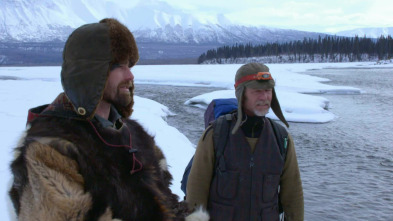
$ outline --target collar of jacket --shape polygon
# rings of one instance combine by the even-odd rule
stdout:
[[[52,103],[50,104],[41,105],[41,106],[29,109],[28,115],[27,124],[30,124],[35,119],[39,117],[52,116],[63,118],[78,120],[83,120],[85,121],[86,119],[82,117],[75,112],[73,107],[70,101],[64,93],[60,93]]]
[[[115,128],[113,129],[118,129],[121,127],[122,123],[120,119],[121,119],[121,116],[113,105],[112,105],[110,109],[110,113],[108,119],[106,119],[96,114],[94,118],[96,120],[104,127]]]
[[[242,124],[241,128],[246,137],[255,138],[259,137],[263,129],[265,118],[265,116],[259,117],[261,116],[248,116],[247,114],[246,118],[247,118],[245,122]]]

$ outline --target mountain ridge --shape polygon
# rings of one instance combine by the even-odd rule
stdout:
[[[382,35],[386,37],[387,35],[393,36],[393,27],[371,27],[369,28],[361,28],[348,30],[337,32],[336,34],[341,36],[352,37],[356,36],[360,37],[364,37],[365,36],[369,38],[378,38],[382,36]]]
[[[196,62],[198,56],[210,49],[226,45],[245,44],[249,43],[256,44],[262,44],[270,42],[284,42],[322,37],[330,34],[286,29],[282,29],[265,26],[247,26],[231,23],[222,13],[204,19],[191,14],[162,1],[150,0],[131,1],[120,4],[113,1],[103,0],[98,3],[94,0],[1,0],[4,2],[0,6],[0,65],[22,64],[61,64],[61,53],[65,41],[74,29],[84,24],[96,22],[106,17],[114,17],[127,26],[133,34],[139,47],[141,62],[156,62],[163,63],[172,61],[190,63]]]
[[[218,14],[202,19],[189,12],[185,12],[163,1],[149,0],[134,1],[128,5],[112,1],[101,0],[98,5],[96,0],[4,0],[0,7],[0,41],[29,42],[64,41],[74,29],[84,24],[96,22],[106,17],[114,17],[126,25],[133,33],[136,39],[143,42],[206,44],[216,43],[220,44],[243,43],[253,42],[258,43],[281,41],[301,40],[305,37],[315,38],[319,35],[335,35],[353,37],[355,36],[377,38],[382,35],[393,35],[393,27],[378,27],[364,28],[342,31],[335,33],[322,33],[302,31],[290,29],[282,29],[265,26],[246,26],[232,23],[222,14]]]
[[[98,21],[106,17],[114,17],[129,27],[136,39],[145,42],[179,43],[202,44],[209,44],[213,43],[222,44],[255,42],[278,41],[287,41],[286,34],[293,37],[297,35],[296,39],[301,39],[310,35],[315,38],[318,34],[310,32],[263,27],[245,26],[230,23],[223,15],[219,14],[209,20],[202,20],[191,14],[183,12],[164,2],[150,0],[140,1],[132,7],[124,8],[112,2],[102,2],[96,5],[95,0],[85,0],[81,1],[71,0],[43,0],[39,1],[29,0],[7,0],[0,8],[0,41],[29,42],[65,41],[71,32],[81,25]],[[281,36],[275,35],[274,32],[279,32]]]

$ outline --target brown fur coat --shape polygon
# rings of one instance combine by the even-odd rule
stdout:
[[[14,175],[14,181],[10,191],[10,195],[17,213],[19,220],[124,220],[183,220],[186,213],[186,205],[178,202],[177,196],[172,193],[169,187],[172,178],[167,169],[165,159],[160,149],[154,145],[154,141],[143,129],[139,124],[134,121],[123,118],[124,126],[119,130],[100,127],[99,123],[80,120],[75,120],[52,116],[41,116],[34,120],[20,147],[16,148],[17,157],[12,163],[11,168]],[[128,148],[120,146],[116,147],[107,144],[119,145],[128,144],[130,140],[135,154],[135,159]]]

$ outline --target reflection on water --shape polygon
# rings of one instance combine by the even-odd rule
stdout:
[[[334,121],[323,124],[290,123],[289,131],[294,138],[303,184],[305,200],[305,219],[310,221],[323,220],[392,220],[393,214],[393,123],[393,69],[375,68],[377,69],[335,69],[313,70],[305,73],[327,78],[333,80],[327,84],[346,86],[351,86],[362,89],[363,93],[358,95],[320,95],[330,100],[330,109],[337,117]],[[216,90],[216,88],[183,87],[148,85],[137,85],[135,91],[137,95],[155,100],[167,106],[176,116],[168,118],[168,123],[184,133],[195,145],[204,129],[203,120],[203,110],[182,105],[186,100],[194,96]]]

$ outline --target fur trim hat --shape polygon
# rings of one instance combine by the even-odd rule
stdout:
[[[80,117],[90,119],[93,117],[98,104],[101,100],[111,66],[120,63],[128,62],[130,67],[134,66],[139,59],[139,55],[136,43],[132,34],[128,28],[115,19],[109,18],[102,20],[98,23],[87,24],[80,27],[73,31],[66,42],[63,53],[63,61],[61,75],[61,80],[64,91],[66,95],[71,102],[75,111]],[[132,112],[133,101],[126,107],[116,107],[123,117],[129,117]],[[133,86],[130,90],[131,96],[133,95]]]
[[[273,89],[272,95],[271,108],[277,117],[288,127],[289,127],[288,123],[284,117],[282,112],[274,89],[275,83],[274,79],[271,76],[269,69],[266,65],[259,63],[249,63],[240,67],[237,71],[235,77],[235,92],[238,103],[237,120],[235,125],[232,131],[232,134],[236,133],[239,128],[242,124],[243,118],[243,111],[242,107],[244,95],[245,88],[262,89]]]

